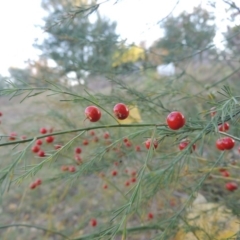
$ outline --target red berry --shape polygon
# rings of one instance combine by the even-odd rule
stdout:
[[[88,106],[85,110],[85,116],[92,122],[97,122],[101,117],[101,112],[98,107],[94,106]]]
[[[89,144],[89,142],[86,138],[84,141],[83,139],[83,145],[85,145],[85,146]]]
[[[0,113],[0,117],[3,115],[1,111]]]
[[[45,139],[47,143],[52,143],[54,141],[54,137],[53,136],[49,136],[45,138]]]
[[[216,143],[216,147],[220,150],[222,151],[225,150],[224,143],[222,138],[218,139],[217,139]]]
[[[40,148],[38,145],[34,145],[36,146],[33,146],[31,150],[33,150],[31,151],[35,153],[39,152]]]
[[[186,139],[182,140],[179,144],[179,149],[182,150],[184,149],[189,145],[190,141]],[[194,143],[192,146],[193,151],[194,150],[196,149],[196,145]]]
[[[127,147],[131,147],[132,145],[133,144],[129,141],[127,142],[125,142],[125,146]]]
[[[108,187],[108,185],[106,183],[104,186],[103,184],[103,189],[107,189]]]
[[[75,158],[75,159],[78,165],[81,164],[82,164],[82,158],[78,155],[76,153]]]
[[[238,185],[234,182],[229,182],[225,184],[226,189],[230,191],[235,191],[238,187]]]
[[[65,165],[62,165],[61,168],[62,171],[68,171],[69,169],[69,167]]]
[[[107,132],[105,132],[103,136],[105,138],[103,139],[108,139],[110,136],[111,135]]]
[[[134,177],[138,174],[137,173],[134,169],[131,173],[131,176]]]
[[[45,152],[43,150],[39,150],[38,153],[37,153],[39,157],[44,157],[45,156]]]
[[[128,182],[127,180],[125,183],[125,186],[129,186],[130,184],[129,180]]]
[[[37,179],[35,182],[36,185],[38,186],[42,184],[42,180],[41,179]]]
[[[92,136],[96,135],[94,134],[96,133],[92,130],[88,133]]]
[[[80,154],[82,151],[80,147],[76,147],[75,150],[75,152],[76,154]]]
[[[35,189],[37,186],[38,185],[34,182],[30,184],[29,188],[31,189]]]
[[[115,170],[112,171],[112,176],[116,176],[118,172]]]
[[[230,127],[230,125],[226,122],[218,126],[218,130],[224,132],[228,131]]]
[[[148,149],[150,149],[151,144],[152,140],[150,137],[149,140],[148,138],[145,142],[145,147]],[[153,145],[155,149],[158,147],[158,142],[155,138],[153,141]]]
[[[217,139],[216,143],[216,147],[220,150],[222,151],[225,150],[229,150],[233,148],[235,144],[235,143],[234,139],[233,139],[229,137],[225,137],[223,138]]]
[[[131,179],[131,183],[132,181],[133,183],[136,182],[136,178],[134,177],[132,177]]]
[[[171,112],[169,115],[168,115],[166,120],[167,122],[168,127],[173,130],[177,130],[181,128],[185,125],[185,119],[184,115],[180,112],[176,111]]]
[[[41,139],[37,139],[36,142],[37,145],[42,145],[42,143],[43,143]]]
[[[17,139],[16,138],[17,134],[15,132],[11,132],[9,136],[9,140],[13,141]]]
[[[140,152],[141,151],[141,147],[137,145],[135,148],[136,152]]]
[[[22,136],[21,137],[22,141],[23,140],[27,139],[27,137],[28,136],[24,135]]]
[[[47,133],[47,129],[43,127],[43,128],[40,129],[40,133],[42,134],[46,134]]]
[[[121,120],[122,120],[126,119],[129,115],[129,110],[126,105],[122,103],[119,103],[115,105],[113,109],[114,114],[116,117],[117,118]]]
[[[222,176],[227,177],[231,176],[230,175],[229,172],[225,170],[226,171],[223,171],[221,172]]]
[[[75,166],[69,166],[68,169],[69,172],[75,172],[76,170]]]
[[[97,220],[93,218],[93,219],[90,220],[90,224],[92,227],[96,227],[97,225]]]
[[[149,220],[154,218],[154,217],[153,213],[149,212],[151,213],[148,213],[148,218]]]
[[[56,150],[62,148],[62,145],[58,144],[55,144],[54,147]]]
[[[94,142],[98,142],[99,140],[99,139],[96,135],[93,140]]]
[[[229,137],[225,137],[224,140],[225,149],[228,150],[229,150],[233,148],[235,144],[235,140]]]

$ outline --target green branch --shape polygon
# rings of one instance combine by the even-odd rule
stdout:
[[[159,124],[149,123],[147,124],[121,124],[109,125],[91,126],[92,127],[74,129],[63,131],[55,132],[47,134],[41,135],[23,140],[14,141],[2,143],[1,142],[0,147],[3,146],[12,145],[29,142],[29,141],[33,141],[35,139],[39,139],[44,138],[48,136],[53,136],[72,133],[78,132],[91,130],[96,129],[115,128],[121,127],[125,128],[138,127],[149,127],[162,126],[166,126],[166,124]]]

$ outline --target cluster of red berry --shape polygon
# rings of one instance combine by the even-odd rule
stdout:
[[[33,146],[31,150],[32,150],[32,152],[37,154],[40,157],[45,157],[46,155],[45,151],[41,149],[41,147],[43,143],[42,139],[37,139],[34,146]],[[52,128],[48,130],[44,127],[40,129],[40,133],[43,134],[50,133],[54,130]],[[46,143],[53,143],[55,139],[54,136],[47,136],[45,139]],[[59,145],[55,145],[54,148],[57,149],[61,148],[62,147],[58,144]]]
[[[129,115],[129,111],[128,107],[124,104],[123,103],[119,103],[115,105],[113,109],[114,115],[115,115],[117,119],[122,120],[126,119]],[[99,108],[95,106],[88,106],[85,110],[85,114],[87,118],[88,119],[92,122],[96,122],[100,120],[101,116],[101,112]]]

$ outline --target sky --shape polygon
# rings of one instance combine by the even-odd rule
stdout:
[[[42,39],[44,34],[42,29],[35,25],[45,25],[42,19],[46,14],[41,7],[41,0],[15,0],[9,1],[0,0],[0,74],[4,76],[9,76],[8,68],[11,67],[25,68],[27,59],[37,59],[40,54],[39,50],[33,48],[32,45],[35,39]],[[165,1],[159,0],[109,0],[108,2],[101,4],[99,9],[101,14],[106,16],[113,21],[117,21],[117,32],[123,39],[127,39],[127,43],[136,42],[134,43],[138,44],[145,39],[147,46],[152,45],[153,41],[161,37],[163,33],[157,23],[166,17],[171,13],[177,15],[184,10],[189,11],[200,3],[205,7],[207,7],[208,0],[180,0],[177,5],[178,0],[169,0]],[[222,1],[219,0],[216,13],[219,23],[225,14],[223,6],[221,5]],[[220,34],[217,41],[217,43],[220,42]]]

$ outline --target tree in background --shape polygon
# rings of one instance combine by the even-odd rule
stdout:
[[[209,46],[213,41],[216,31],[216,27],[214,21],[215,18],[213,14],[199,6],[195,7],[192,13],[183,12],[179,16],[175,17],[172,16],[163,21],[160,26],[164,29],[164,37],[156,42],[156,47],[168,50],[169,54],[166,56],[164,61],[168,63],[169,62],[179,59],[179,60],[185,57],[203,49]],[[200,61],[202,61],[202,53],[200,52],[199,55]]]
[[[116,43],[118,39],[118,36],[115,32],[116,26],[116,22],[110,22],[107,18],[101,17],[97,9],[96,5],[88,5],[89,11],[86,11],[86,4],[89,4],[89,1],[72,1],[72,2],[60,0],[43,0],[42,5],[49,15],[45,18],[45,28],[48,35],[41,43],[35,43],[34,46],[42,51],[39,62],[31,63],[27,69],[10,69],[10,72],[13,78],[33,82],[33,79],[43,79],[48,80],[57,81],[69,79],[69,74],[80,83],[82,78],[89,74],[102,74],[110,71],[111,67],[112,55],[116,48]],[[75,15],[71,17],[73,6],[73,3],[76,8]],[[92,15],[90,20],[90,12],[96,11],[94,15]],[[49,60],[53,61],[54,65],[49,65]],[[46,75],[42,76],[42,72],[49,73]],[[30,70],[34,67],[34,71]],[[39,86],[39,80],[37,84]]]

